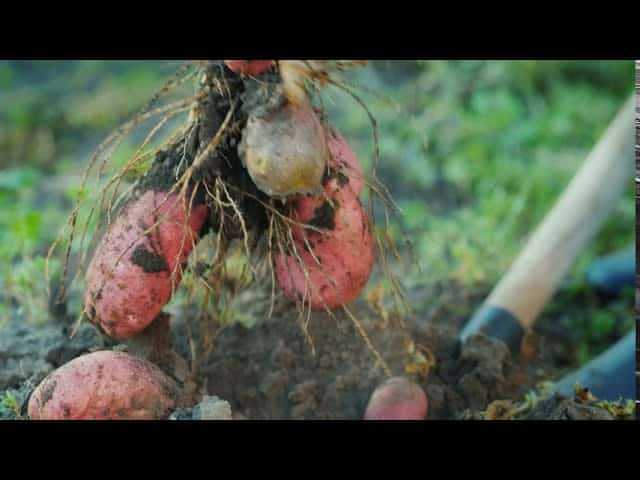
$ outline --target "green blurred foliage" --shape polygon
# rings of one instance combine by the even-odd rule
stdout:
[[[48,172],[55,170],[57,160],[81,144],[84,136],[94,139],[106,131],[111,129],[141,108],[161,85],[166,75],[172,71],[168,62],[148,61],[128,61],[124,62],[106,61],[11,61],[0,63],[0,123],[0,168],[28,163]]]
[[[44,321],[47,317],[46,300],[44,296],[44,260],[43,255],[46,242],[53,240],[46,228],[52,226],[43,220],[50,209],[36,208],[35,195],[36,189],[43,177],[39,171],[30,167],[0,171],[0,287],[0,323],[6,320],[12,312],[14,303],[26,312],[26,316],[36,321]]]
[[[402,277],[408,283],[453,281],[464,286],[484,285],[488,290],[506,270],[532,231],[551,206],[633,88],[634,63],[617,61],[436,61],[414,62],[376,61],[364,69],[355,70],[347,76],[376,119],[379,130],[380,159],[378,173],[404,212],[402,223],[417,251],[422,269],[403,272]],[[44,61],[40,62],[0,62],[0,285],[4,286],[0,302],[0,316],[9,314],[21,301],[27,317],[45,304],[42,258],[71,211],[77,195],[90,193],[79,188],[79,177],[91,153],[108,132],[144,105],[177,66],[175,62]],[[593,244],[580,257],[564,288],[570,295],[561,299],[560,312],[585,293],[584,268],[598,255],[620,248],[633,240],[634,205],[631,171],[628,196],[621,200]],[[365,111],[341,89],[328,88],[322,97],[331,121],[338,127],[367,169],[372,166],[374,147],[371,124]],[[592,302],[575,324],[581,332],[585,358],[627,325],[620,321],[628,302],[627,298],[609,309]],[[137,149],[137,139],[130,139],[119,147],[106,174],[124,165]],[[58,201],[52,202],[42,195],[47,186],[68,179]],[[401,229],[393,223],[391,232],[401,241]],[[39,292],[29,298],[29,289]]]
[[[374,114],[379,128],[381,158],[378,170],[404,209],[404,221],[421,259],[426,275],[437,281],[449,277],[468,285],[483,281],[494,283],[518,253],[527,237],[548,211],[628,95],[632,93],[634,62],[598,61],[572,61],[460,62],[429,62],[377,62],[378,77],[373,79],[363,73],[358,80],[373,92],[359,93]],[[366,114],[342,92],[334,91],[330,104],[337,127],[345,132],[362,162],[371,166],[373,154],[371,126]],[[633,186],[630,172],[629,195],[620,201],[600,235],[584,256],[589,257],[621,247],[633,240],[634,206],[631,195]],[[456,199],[458,204],[442,209],[443,200]],[[583,272],[577,268],[572,277],[576,282]],[[398,71],[408,72],[405,79],[393,74]]]
[[[5,418],[9,417],[14,418],[20,418],[20,407],[16,398],[12,391],[8,390],[0,394],[0,415]]]
[[[89,191],[80,189],[80,174],[91,152],[108,132],[143,106],[172,70],[166,62],[42,61],[0,61],[0,183],[0,322],[17,313],[30,322],[41,323],[48,319],[49,292],[45,280],[45,258],[49,247],[65,224],[77,197],[86,198]],[[135,149],[131,144],[125,143],[115,152],[114,163],[123,166]],[[50,278],[59,274],[61,258],[54,258],[49,265]],[[89,208],[81,208],[77,225],[83,225],[88,216]]]

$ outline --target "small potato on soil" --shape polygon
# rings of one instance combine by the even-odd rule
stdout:
[[[186,219],[188,211],[178,195],[149,190],[125,207],[109,228],[98,246],[86,273],[85,310],[90,319],[109,335],[115,338],[128,338],[143,330],[155,319],[172,295],[172,275],[175,271],[173,286],[177,286],[181,271],[180,266],[186,259],[198,238],[198,234],[208,216],[208,207],[203,204],[193,205],[188,223]]]
[[[29,399],[28,414],[31,419],[53,420],[64,419],[159,419],[167,417],[179,404],[181,392],[178,384],[153,364],[123,352],[113,351],[98,351],[78,357],[49,374],[36,388]]]
[[[368,218],[357,197],[350,189],[341,188],[335,179],[327,183],[325,190],[327,197],[302,197],[295,204],[295,220],[321,229],[322,233],[309,229],[303,230],[298,227],[292,227],[295,246],[309,277],[308,282],[304,270],[294,255],[275,255],[275,271],[278,284],[288,298],[295,300],[300,300],[306,297],[312,310],[332,309],[349,303],[356,298],[366,284],[373,268],[375,249],[373,236],[369,225]]]
[[[424,390],[418,385],[402,377],[393,377],[382,384],[374,391],[369,401],[364,417],[367,420],[423,420],[426,418],[428,409],[428,401]]]
[[[224,62],[229,69],[239,74],[255,76],[264,72],[273,66],[273,60],[225,60]]]

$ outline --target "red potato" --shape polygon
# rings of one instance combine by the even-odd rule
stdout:
[[[298,226],[292,228],[297,251],[308,273],[309,282],[294,255],[275,255],[275,271],[277,282],[287,297],[293,300],[307,298],[313,310],[332,309],[349,303],[359,294],[366,284],[371,273],[375,254],[374,241],[366,214],[352,190],[341,188],[337,179],[331,179],[325,188],[328,197],[338,205],[334,212],[324,198],[303,197],[296,202],[294,219],[300,223],[313,224],[317,218],[329,219],[333,221],[333,228],[324,228],[322,233],[307,229],[303,232]],[[308,249],[304,242],[305,234],[313,251],[313,255]]]
[[[250,75],[254,76],[262,73],[271,68],[274,60],[225,60],[224,63],[233,71],[239,74]]]
[[[337,130],[330,127],[327,131],[327,141],[330,153],[330,158],[327,165],[332,169],[339,169],[348,179],[350,187],[358,197],[362,191],[364,173],[362,167],[355,154]]]
[[[98,351],[78,357],[59,368],[46,377],[33,392],[29,400],[28,414],[31,419],[51,420],[114,419],[156,419],[165,418],[178,406],[180,395],[179,385],[153,364],[123,352],[113,351]]]
[[[334,229],[324,229],[324,235],[308,230],[304,232],[298,227],[292,228],[297,250],[307,270],[309,282],[294,256],[275,255],[276,277],[279,285],[290,299],[304,298],[306,292],[312,309],[319,310],[325,307],[332,309],[350,302],[358,295],[368,280],[373,264],[375,248],[365,213],[357,198],[362,189],[363,170],[354,153],[334,128],[326,131],[327,143],[331,154],[328,163],[330,167],[341,171],[344,175],[331,177],[325,186],[325,195],[338,203],[338,207],[333,216]],[[301,223],[313,223],[313,219],[331,214],[324,197],[302,197],[296,201],[294,219]],[[313,256],[309,251],[304,241],[305,234],[313,249]]]
[[[364,417],[367,420],[423,420],[427,417],[428,407],[428,402],[427,397],[423,389],[418,385],[402,377],[393,377],[382,384],[374,391],[369,401]]]
[[[198,234],[208,216],[208,209],[205,204],[193,205],[186,232],[185,227],[186,210],[179,195],[150,190],[125,207],[109,228],[97,248],[86,274],[85,310],[91,321],[99,326],[109,335],[116,338],[128,338],[143,330],[155,319],[172,295],[171,275],[175,270],[174,287],[180,280],[180,266],[186,259],[198,238]],[[144,235],[144,233],[158,221],[158,225]]]

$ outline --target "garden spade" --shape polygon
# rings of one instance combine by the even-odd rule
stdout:
[[[617,114],[549,213],[545,217],[508,271],[459,334],[462,341],[479,332],[504,340],[514,352],[518,352],[525,332],[529,331],[547,302],[554,293],[579,253],[597,233],[632,176],[633,168],[633,157],[634,97],[631,96]]]

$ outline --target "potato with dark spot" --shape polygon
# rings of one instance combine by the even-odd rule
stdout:
[[[198,239],[198,234],[208,216],[208,207],[203,204],[193,205],[187,222],[188,208],[178,195],[149,190],[126,206],[110,226],[98,246],[86,273],[85,311],[91,321],[113,338],[128,338],[146,328],[156,317],[172,296],[172,287],[176,287],[180,279],[181,267]]]
[[[362,191],[364,180],[364,173],[362,167],[355,154],[351,148],[335,128],[327,128],[327,142],[330,153],[330,158],[328,162],[329,168],[337,170],[347,178],[348,182],[348,187],[358,196]]]
[[[114,419],[158,419],[165,418],[180,404],[181,392],[179,385],[153,364],[123,352],[113,351],[98,351],[78,357],[59,368],[47,376],[32,393],[28,405],[28,414],[31,419],[51,420]]]
[[[359,294],[366,284],[371,273],[374,261],[375,245],[368,218],[357,197],[352,190],[340,186],[338,180],[334,178],[329,181],[325,187],[326,197],[303,197],[296,201],[293,218],[298,222],[311,225],[321,230],[320,232],[307,228],[292,227],[295,246],[304,266],[302,267],[295,254],[283,255],[279,254],[275,255],[275,271],[278,284],[288,298],[295,300],[307,300],[313,310],[332,309],[349,303]]]

